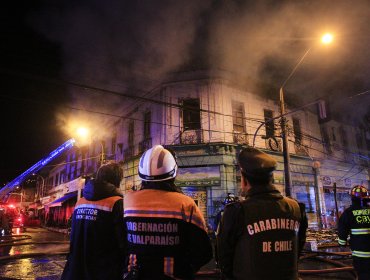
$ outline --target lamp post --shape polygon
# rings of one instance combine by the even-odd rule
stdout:
[[[45,181],[44,177],[39,174],[34,173],[31,175],[36,176],[38,177],[36,178],[41,178],[41,188],[38,183],[37,185],[38,186],[37,189],[37,196],[38,198],[43,197],[44,185],[45,187]]]
[[[306,51],[295,66],[280,88],[279,96],[280,104],[281,126],[281,132],[283,148],[282,152],[284,161],[284,168],[285,196],[291,196],[291,183],[290,164],[290,160],[289,147],[287,131],[287,123],[285,115],[284,88],[287,83],[294,74],[303,61],[310,51],[311,47],[306,50]],[[330,44],[333,38],[331,34],[326,34],[321,37],[321,42],[324,44]]]
[[[91,139],[89,137],[89,129],[85,127],[78,127],[76,130],[76,131],[78,138],[78,142],[85,143],[85,144],[89,142],[90,142]],[[104,141],[100,141],[100,145],[101,149],[100,154],[100,164],[102,165],[105,161],[105,154]]]

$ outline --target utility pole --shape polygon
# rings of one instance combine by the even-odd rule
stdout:
[[[319,180],[318,181],[319,174],[320,162],[316,161],[314,161],[313,164],[314,178],[314,187],[315,197],[316,211],[318,226],[319,229],[322,229],[323,227],[322,215],[320,199]]]
[[[101,161],[100,165],[103,165],[105,162],[105,156],[104,141],[100,141],[101,147]]]
[[[280,115],[284,117],[281,118],[281,129],[283,149],[282,153],[283,153],[284,164],[285,194],[287,196],[291,196],[291,184],[290,165],[290,161],[289,146],[287,132],[285,113],[285,109],[284,98],[283,88],[281,86],[280,91]]]

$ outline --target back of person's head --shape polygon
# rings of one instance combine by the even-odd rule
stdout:
[[[110,162],[103,165],[98,169],[96,176],[96,181],[112,183],[111,184],[118,188],[123,177],[123,171],[119,164],[114,162]]]
[[[368,191],[364,186],[360,185],[357,185],[352,188],[350,193],[351,195],[352,203],[355,204],[360,204],[364,205],[366,202],[369,196]]]
[[[174,154],[174,153],[166,149],[160,145],[155,145],[150,149],[145,152],[141,157],[138,170],[139,176],[144,182],[160,182],[170,180],[174,180],[177,174],[177,168],[178,168]]]
[[[249,147],[242,150],[239,154],[238,159],[238,163],[243,177],[248,180],[248,181],[252,187],[260,185],[270,184],[272,181],[273,172],[276,168],[277,164],[276,160],[271,156],[255,148]]]

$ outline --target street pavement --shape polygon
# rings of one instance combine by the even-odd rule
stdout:
[[[18,239],[24,239],[16,242],[25,244],[20,246],[0,246],[0,279],[9,280],[20,279],[55,280],[60,278],[65,262],[65,258],[69,248],[68,240],[68,236],[63,233],[50,231],[42,228],[27,228],[26,231],[17,236]],[[351,266],[351,260],[348,256],[348,248],[342,249],[338,247],[335,247],[323,250],[323,254],[315,258],[311,252],[306,252],[304,258],[299,261],[299,269],[303,272],[315,270],[317,273],[324,269],[333,269],[342,265],[347,266]],[[332,279],[355,279],[354,275],[349,271],[320,274],[300,274],[301,280]],[[196,279],[220,279],[214,260],[211,260],[208,264],[203,267]],[[337,251],[338,255],[333,256],[323,255],[325,253],[330,254]],[[309,248],[310,244],[309,242],[306,248]],[[268,263],[265,268],[268,269]]]

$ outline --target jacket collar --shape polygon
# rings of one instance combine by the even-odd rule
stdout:
[[[279,190],[272,184],[268,184],[270,185],[263,185],[255,186],[248,190],[246,194],[246,199],[250,198],[248,197],[262,196],[269,195],[267,196],[272,196],[277,198],[281,198],[283,197]]]
[[[91,180],[85,185],[83,193],[84,197],[88,200],[94,201],[114,196],[123,196],[119,189],[112,184],[108,182],[104,181]]]

